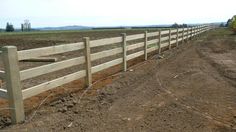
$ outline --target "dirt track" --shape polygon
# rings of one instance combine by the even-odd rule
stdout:
[[[66,130],[67,131],[152,131],[154,132],[159,131],[163,132],[170,131],[192,131],[201,132],[218,131],[222,132],[229,131],[236,131],[236,68],[236,46],[235,37],[226,32],[224,37],[221,33],[221,29],[205,35],[196,41],[191,41],[187,44],[183,44],[179,48],[175,48],[170,51],[164,52],[164,59],[157,59],[157,56],[152,57],[149,61],[131,68],[128,72],[119,74],[113,77],[114,82],[103,88],[95,90],[89,89],[87,94],[83,94],[83,99],[81,93],[71,95],[67,97],[63,97],[49,104],[38,109],[36,114],[29,114],[25,124],[10,126],[4,130],[11,130],[58,131]]]

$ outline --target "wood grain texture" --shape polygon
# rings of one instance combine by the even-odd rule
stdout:
[[[41,84],[36,86],[34,86],[30,88],[24,89],[23,92],[23,99],[26,99],[41,93],[46,91],[57,87],[62,85],[73,81],[81,78],[86,76],[86,71],[84,70],[80,71],[79,71],[75,73],[74,73],[58,78]]]
[[[93,61],[103,58],[107,57],[121,53],[123,52],[121,51],[123,51],[121,47],[117,48],[116,48],[104,51],[91,54],[91,61]]]
[[[8,99],[8,97],[7,90],[5,89],[0,89],[0,98],[7,99]]]
[[[3,53],[2,56],[5,72],[6,76],[5,76],[7,92],[8,96],[9,107],[11,108],[10,110],[12,123],[15,124],[19,123],[25,120],[24,108],[23,101],[21,86],[20,75],[18,63],[18,59],[17,48],[14,46],[7,46],[2,48]]]
[[[98,65],[93,67],[92,68],[92,73],[95,73],[103,70],[111,67],[122,63],[123,62],[123,58],[119,58],[114,60]]]
[[[83,56],[81,57],[75,58],[67,60],[54,63],[41,66],[29,69],[28,69],[21,71],[20,72],[20,76],[21,80],[24,80],[35,77],[46,74],[60,70],[71,67],[77,65],[85,63],[85,57]]]
[[[134,53],[127,56],[127,60],[129,60],[133,59],[142,55],[144,55],[144,51],[140,51],[135,53]]]
[[[24,60],[33,58],[37,58],[38,57],[52,55],[62,53],[78,50],[83,49],[84,47],[83,41],[78,43],[66,44],[55,46],[46,47],[33,49],[25,50],[18,51],[18,59],[20,60]]]
[[[91,48],[96,47],[108,45],[116,43],[118,43],[122,42],[122,37],[114,37],[112,38],[107,38],[103,39],[95,40],[90,41],[90,46]]]
[[[144,34],[136,34],[134,35],[130,35],[126,36],[126,41],[129,41],[139,39],[143,39],[144,38]]]

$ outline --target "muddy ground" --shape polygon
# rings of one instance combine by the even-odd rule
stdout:
[[[236,50],[236,37],[231,32],[224,29],[218,29],[205,34],[196,40],[193,40],[169,51],[164,52],[161,57],[157,55],[149,58],[149,60],[129,68],[128,72],[119,73],[102,80],[86,90],[60,97],[55,101],[44,104],[51,95],[46,96],[35,110],[28,115],[25,123],[17,125],[11,125],[4,128],[5,131],[102,131],[141,131],[154,132],[158,131],[163,132],[169,131],[188,132],[230,132],[236,131]],[[103,87],[98,87],[99,83],[108,84]]]

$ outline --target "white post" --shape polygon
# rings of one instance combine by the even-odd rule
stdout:
[[[9,103],[10,111],[12,122],[14,124],[18,123],[23,122],[25,118],[24,109],[23,99],[21,86],[20,75],[19,67],[18,63],[18,59],[17,48],[14,46],[7,46],[2,48],[2,54],[3,60],[6,76],[6,85]]]
[[[171,29],[169,29],[169,51],[171,48]]]
[[[147,56],[148,58],[147,53],[147,31],[145,31],[144,36],[144,54],[145,60],[147,60]]]
[[[187,26],[187,37],[186,41],[188,42],[189,38],[189,28]]]
[[[161,30],[159,30],[159,36],[158,49],[158,54],[161,54]]]
[[[122,44],[123,50],[123,71],[127,71],[127,58],[126,53],[127,55],[126,42],[126,33],[122,33],[121,36],[122,34],[122,39],[123,41],[122,42],[123,46]]]
[[[90,41],[89,37],[84,37],[86,38],[83,38],[84,43],[84,47],[85,47],[84,51],[86,66],[86,86],[88,87],[92,85],[92,80],[91,65],[91,61],[90,46]]]
[[[177,28],[177,34],[176,41],[176,45],[178,48],[178,44],[179,40],[178,42],[179,36],[179,28]]]

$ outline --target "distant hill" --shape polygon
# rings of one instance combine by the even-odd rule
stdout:
[[[40,30],[83,30],[92,29],[92,27],[85,26],[81,26],[73,25],[74,26],[69,26],[55,27],[47,27],[39,28],[35,28],[33,29]]]

